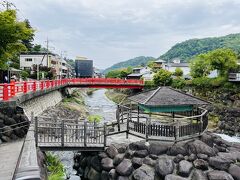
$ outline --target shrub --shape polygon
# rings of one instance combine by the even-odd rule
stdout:
[[[181,68],[177,67],[175,70],[174,75],[178,77],[183,75],[183,70]]]
[[[152,81],[144,81],[144,88],[149,89],[156,87],[155,86],[154,82]]]
[[[156,86],[160,86],[171,85],[172,79],[172,73],[166,70],[162,69],[161,69],[154,75],[153,80],[153,81]]]
[[[184,87],[186,84],[185,80],[181,78],[175,78],[177,79],[173,79],[171,86],[174,88],[180,89],[184,88]]]
[[[49,180],[63,180],[64,178],[65,170],[63,165],[59,159],[59,158],[55,156],[50,153],[47,153],[46,157],[47,165],[47,169],[49,174],[48,177]]]
[[[99,115],[92,115],[88,116],[88,121],[90,122],[94,122],[94,121],[98,123],[102,120],[102,117]]]
[[[26,71],[21,71],[21,74],[20,74],[23,80],[25,80],[29,77],[29,73]]]

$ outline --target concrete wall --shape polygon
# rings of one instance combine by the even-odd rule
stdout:
[[[20,107],[22,107],[26,116],[30,119],[31,115],[31,112],[34,112],[34,116],[36,116],[42,113],[43,111],[52,106],[54,106],[60,102],[62,101],[63,97],[62,93],[60,91],[56,90],[42,96],[39,96],[24,102],[20,104]]]

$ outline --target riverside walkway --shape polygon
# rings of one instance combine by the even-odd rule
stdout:
[[[50,91],[60,89],[67,87],[73,87],[100,88],[123,88],[138,89],[142,89],[144,86],[144,82],[141,80],[135,80],[127,79],[127,80],[115,78],[75,78],[73,79],[68,79],[50,80],[32,81],[14,82],[2,84],[0,84],[0,102],[3,101],[5,102],[10,100],[14,100],[14,98],[20,97],[26,95],[31,95],[35,94],[38,95],[42,95],[47,93]]]
[[[1,144],[0,147],[0,161],[1,159],[0,168],[0,180],[12,180],[14,176],[17,166],[21,152],[24,142],[23,140],[19,140],[21,141],[9,142],[11,143]]]

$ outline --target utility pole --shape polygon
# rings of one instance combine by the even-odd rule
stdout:
[[[49,53],[48,55],[49,51],[49,40],[47,36],[47,42],[46,40],[47,46],[47,68],[49,64]]]

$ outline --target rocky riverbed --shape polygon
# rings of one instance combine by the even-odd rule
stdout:
[[[128,144],[113,144],[103,152],[97,153],[88,153],[76,154],[74,158],[74,167],[82,179],[97,180],[145,180],[185,180],[189,179],[196,180],[240,180],[240,143],[230,143],[211,133],[206,133],[198,139],[172,144],[171,143],[155,142],[146,143],[141,141]]]

